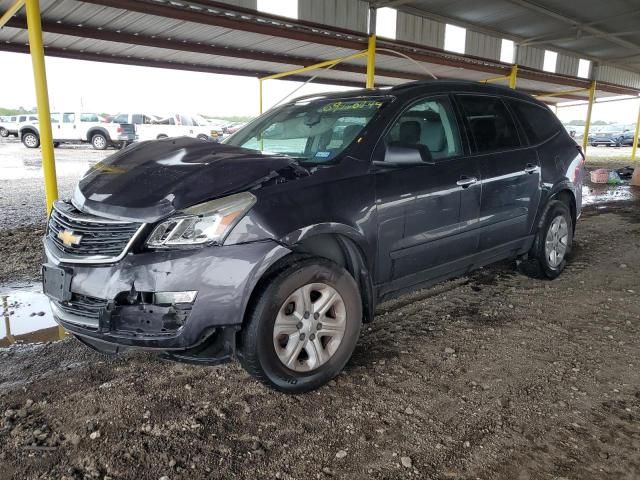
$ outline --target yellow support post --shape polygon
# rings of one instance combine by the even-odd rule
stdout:
[[[514,64],[511,68],[511,72],[508,78],[509,80],[509,88],[516,90],[517,82],[518,65]]]
[[[632,149],[631,160],[634,161],[636,160],[637,149],[638,145],[638,137],[640,134],[640,107],[639,107],[637,120],[635,130]]]
[[[25,3],[25,0],[18,0],[5,11],[5,13],[0,16],[0,28],[2,28],[22,7]]]
[[[366,89],[373,89],[375,80],[375,66],[376,38],[376,34],[371,34],[368,38],[367,62],[366,83]]]
[[[46,204],[47,212],[51,211],[53,202],[58,198],[58,194],[51,124],[51,119],[48,95],[41,20],[39,0],[25,0],[29,43],[35,84],[38,116],[39,120],[40,140],[44,175]]]
[[[591,121],[592,112],[595,99],[596,91],[596,81],[594,80],[591,85],[589,89],[589,100],[587,112],[587,115],[583,140],[583,146],[582,144],[584,154],[586,155],[587,148],[588,144],[588,139]]]

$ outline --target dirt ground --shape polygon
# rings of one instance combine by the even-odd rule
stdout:
[[[640,344],[637,339],[640,322],[640,203],[620,202],[590,208],[579,223],[575,251],[566,272],[556,281],[531,280],[505,264],[380,305],[375,321],[365,329],[354,357],[341,376],[317,392],[295,397],[273,392],[253,381],[236,363],[214,368],[168,363],[145,353],[111,358],[92,352],[73,339],[36,346],[21,345],[0,351],[0,478],[25,479],[325,479],[445,479],[574,480],[640,478]]]
[[[74,339],[39,345],[16,345],[0,350],[0,480],[161,479],[346,479],[619,480],[640,478],[640,344],[637,339],[640,322],[640,202],[629,188],[597,190],[578,227],[575,250],[565,274],[553,282],[524,277],[507,263],[380,305],[375,322],[365,328],[355,354],[344,373],[318,392],[297,396],[279,394],[255,383],[236,363],[214,368],[170,363],[144,353],[111,358],[93,352]],[[21,144],[11,145],[0,151],[0,216],[6,224],[0,236],[0,283],[38,279],[44,218],[38,161],[22,156]],[[61,192],[68,197],[78,176],[99,157],[93,153],[59,150]],[[612,167],[606,157],[593,159]]]

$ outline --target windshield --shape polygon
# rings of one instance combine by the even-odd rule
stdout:
[[[379,110],[390,99],[387,97],[361,97],[357,98],[310,100],[287,105],[258,119],[227,140],[227,144],[259,151],[270,154],[283,154],[301,159],[306,162],[321,163],[329,162],[335,158],[351,144]]]

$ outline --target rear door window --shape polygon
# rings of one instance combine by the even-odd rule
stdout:
[[[64,113],[63,116],[63,123],[74,123],[75,121],[75,114],[73,113]]]
[[[89,123],[98,123],[99,121],[97,114],[91,113],[81,113],[80,117],[80,121],[82,122]]]
[[[539,144],[555,136],[563,128],[555,114],[545,107],[522,101],[516,100],[509,100],[509,103],[519,120],[525,133],[531,144]]]
[[[521,146],[515,123],[504,102],[498,97],[489,96],[459,95],[459,100],[470,131],[472,140],[475,144],[476,152],[480,153],[510,150]]]

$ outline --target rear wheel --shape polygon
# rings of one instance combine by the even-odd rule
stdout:
[[[39,147],[40,143],[40,139],[39,139],[38,135],[32,132],[28,132],[24,134],[23,133],[22,140],[23,144],[28,148],[35,148]]]
[[[7,129],[3,127],[0,127],[0,137],[1,137],[5,138],[9,136],[9,133]]]
[[[105,135],[101,133],[94,133],[91,138],[91,143],[94,149],[99,150],[105,150],[108,146],[108,141]]]
[[[161,134],[157,136],[157,139],[160,140],[168,138],[168,136],[164,134]]]
[[[198,136],[197,134],[197,139],[208,141],[211,138],[208,136],[203,134],[199,134]]]
[[[573,221],[569,207],[564,201],[555,200],[550,203],[541,226],[536,236],[533,247],[529,253],[528,258],[521,263],[522,270],[529,275],[539,278],[545,277],[551,279],[558,277],[565,267],[567,257],[571,250],[573,239]]]
[[[353,353],[359,334],[362,321],[362,304],[358,287],[352,276],[340,266],[328,260],[320,258],[308,258],[293,262],[274,275],[259,294],[249,313],[247,323],[242,331],[239,349],[239,356],[242,366],[256,378],[272,388],[289,393],[300,393],[318,388],[336,376],[343,368]]]

